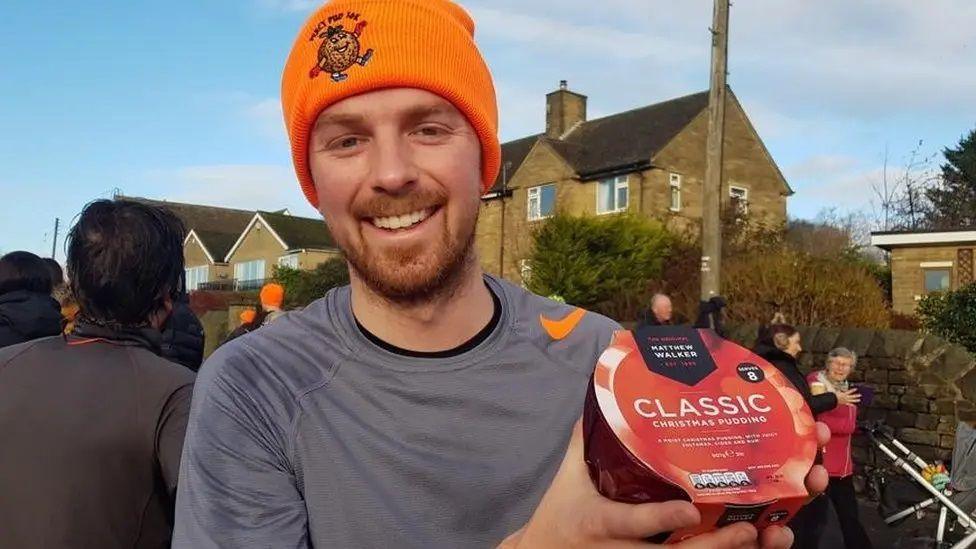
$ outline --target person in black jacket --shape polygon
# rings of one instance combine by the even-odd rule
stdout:
[[[60,305],[51,297],[52,285],[52,278],[45,260],[29,252],[23,251],[15,251],[0,257],[0,348],[31,340],[60,334],[63,326]]]
[[[806,381],[806,377],[799,369],[797,359],[802,350],[800,333],[794,327],[783,322],[778,314],[772,324],[761,329],[754,352],[778,369],[795,387],[801,394],[815,416],[836,408],[839,402],[855,404],[860,401],[855,389],[843,392],[813,395]],[[808,504],[790,521],[789,525],[795,536],[793,549],[817,549],[825,527],[829,502],[823,495],[819,495]],[[821,462],[821,455],[817,456],[817,462]]]
[[[196,315],[190,307],[187,293],[182,293],[173,304],[173,310],[162,330],[162,356],[172,361],[183,365],[196,372],[202,363],[205,343],[205,335],[203,327]]]
[[[171,545],[176,487],[194,377],[192,371],[161,357],[160,330],[177,298],[183,265],[184,225],[168,211],[136,202],[99,200],[86,207],[69,234],[68,267],[72,292],[81,307],[74,331],[64,336],[39,339],[0,349],[0,544],[1,548],[42,547],[165,549]],[[51,277],[42,269],[49,286]]]
[[[651,299],[650,308],[640,314],[638,321],[640,325],[662,326],[673,325],[680,325],[688,323],[686,319],[673,311],[673,305],[669,296],[662,293],[658,293],[653,295]]]
[[[638,326],[663,326],[688,324],[687,319],[673,311],[673,305],[669,295],[658,293],[651,298],[651,307],[647,310],[640,313],[638,320]],[[726,304],[724,298],[716,296],[708,300],[700,302],[698,316],[692,327],[697,328],[703,328],[712,329],[722,337],[725,336],[721,313]]]

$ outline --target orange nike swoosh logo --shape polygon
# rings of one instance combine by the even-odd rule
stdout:
[[[573,331],[585,314],[585,310],[581,308],[577,308],[562,319],[558,320],[549,319],[540,314],[540,322],[545,331],[555,340],[560,340],[566,337]]]

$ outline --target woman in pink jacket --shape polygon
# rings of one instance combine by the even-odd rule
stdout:
[[[823,451],[824,465],[830,477],[830,481],[826,492],[832,502],[838,517],[845,545],[849,549],[860,549],[873,547],[859,519],[858,507],[853,486],[853,466],[851,444],[851,438],[856,429],[857,405],[848,401],[839,400],[838,405],[834,408],[818,415],[817,420],[827,424],[831,432],[831,439]],[[856,354],[846,348],[840,347],[829,352],[824,370],[813,371],[806,377],[814,394],[832,392],[839,395],[847,393],[851,389],[847,380],[856,363]]]

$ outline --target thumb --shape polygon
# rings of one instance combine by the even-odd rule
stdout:
[[[586,468],[584,447],[585,448],[582,418],[574,424],[574,425],[564,458],[561,464],[559,477],[563,477],[572,482],[577,483],[585,481],[588,485],[593,486]]]

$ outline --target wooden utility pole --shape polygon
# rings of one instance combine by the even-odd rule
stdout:
[[[722,175],[726,85],[729,8],[729,0],[715,0],[713,17],[710,86],[708,110],[708,127],[705,177],[703,187],[701,289],[701,300],[706,301],[720,293],[721,252],[722,246],[721,223]]]
[[[59,227],[59,218],[56,216],[53,236],[52,245],[52,251],[51,258],[56,260],[56,248],[58,239]]]

